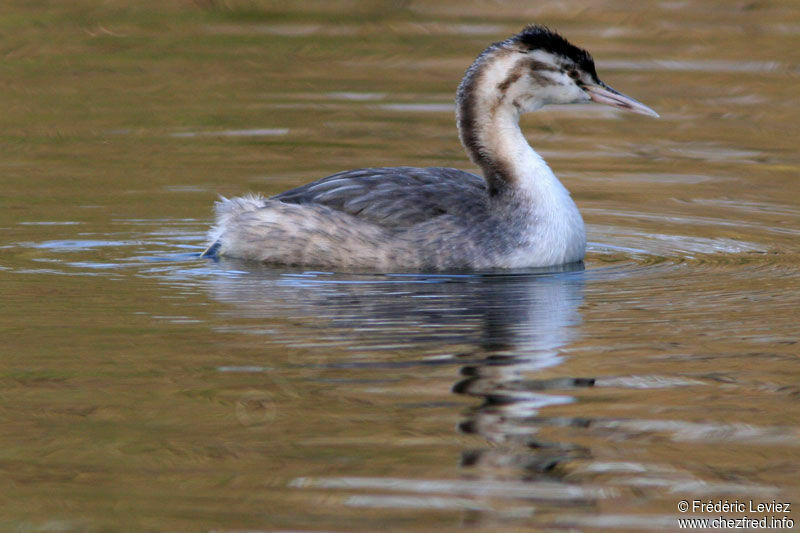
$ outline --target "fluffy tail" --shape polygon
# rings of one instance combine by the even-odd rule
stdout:
[[[230,199],[220,196],[220,200],[214,203],[215,219],[215,223],[207,233],[207,239],[208,247],[201,255],[201,257],[215,257],[222,245],[221,241],[226,231],[227,226],[232,219],[242,212],[253,211],[264,207],[265,200],[263,196],[256,194],[249,194],[244,196]]]

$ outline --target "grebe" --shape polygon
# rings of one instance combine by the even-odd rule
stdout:
[[[203,256],[219,255],[278,264],[387,271],[464,269],[479,270],[553,266],[583,261],[586,243],[583,220],[572,198],[542,158],[528,144],[518,125],[520,115],[550,104],[597,102],[644,115],[659,116],[652,109],[602,83],[598,78],[591,55],[542,25],[530,25],[509,39],[488,46],[468,68],[457,90],[457,123],[460,139],[472,161],[482,170],[483,177],[451,168],[369,168],[344,171],[269,198],[252,195],[216,202],[216,224],[209,232],[209,247]]]

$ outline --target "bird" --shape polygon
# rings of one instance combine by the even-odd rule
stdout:
[[[601,82],[591,55],[544,25],[528,25],[515,35],[487,47],[467,69],[456,91],[456,120],[459,138],[472,162],[481,170],[482,176],[454,168],[434,167],[408,167],[366,168],[343,171],[267,198],[252,194],[230,199],[222,197],[215,204],[215,224],[209,231],[205,257],[229,257],[286,266],[327,268],[339,271],[484,271],[550,267],[583,262],[587,245],[583,219],[573,199],[541,156],[529,145],[518,124],[521,115],[547,105],[595,102],[642,115],[659,117],[651,108]]]

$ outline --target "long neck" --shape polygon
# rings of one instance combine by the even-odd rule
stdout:
[[[480,167],[489,186],[490,194],[496,195],[509,189],[519,191],[528,190],[536,195],[536,190],[557,180],[544,160],[531,148],[519,127],[520,107],[530,107],[530,101],[523,102],[515,101],[515,93],[509,89],[521,76],[523,66],[518,64],[518,56],[500,50],[480,57],[467,72],[458,90],[457,120],[460,139],[472,161]]]

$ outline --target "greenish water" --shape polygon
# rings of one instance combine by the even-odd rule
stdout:
[[[800,7],[794,2],[574,2],[543,4],[329,2],[282,5],[258,1],[80,2],[6,2],[0,15],[0,229],[0,332],[0,529],[14,531],[604,531],[677,530],[679,516],[717,517],[717,513],[679,512],[680,500],[792,502],[791,512],[721,513],[800,520],[800,385],[800,245],[798,74],[800,70]],[[472,170],[456,138],[451,100],[463,70],[487,43],[507,37],[527,22],[545,22],[592,52],[605,82],[655,108],[663,118],[652,120],[587,105],[545,110],[523,119],[524,132],[570,189],[586,220],[590,244],[585,270],[507,275],[353,275],[200,260],[214,198],[254,191],[271,194],[347,168],[392,165],[450,166]]]

